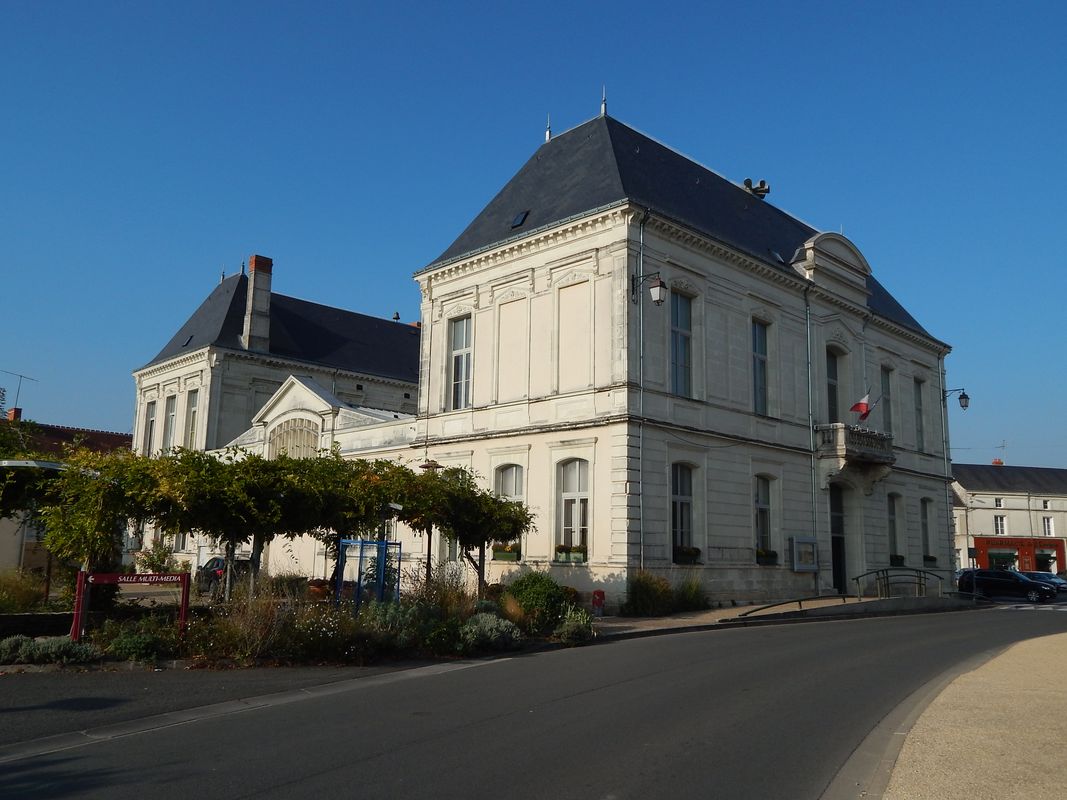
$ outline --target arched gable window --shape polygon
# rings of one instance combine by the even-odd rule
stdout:
[[[268,440],[268,458],[273,458],[283,453],[293,458],[309,458],[314,456],[319,448],[320,428],[319,424],[311,420],[302,418],[293,418],[280,423],[271,430]]]

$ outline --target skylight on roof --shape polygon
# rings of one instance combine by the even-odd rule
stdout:
[[[530,210],[525,210],[518,213],[514,218],[512,222],[511,227],[513,229],[517,228],[523,225],[527,218]]]

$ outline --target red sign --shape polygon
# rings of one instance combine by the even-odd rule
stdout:
[[[188,612],[189,601],[190,573],[144,573],[140,574],[120,573],[87,573],[82,571],[78,573],[74,611],[74,617],[70,636],[73,641],[79,641],[84,632],[85,615],[89,606],[90,591],[93,585],[120,584],[137,584],[176,585],[181,588],[181,596],[178,622],[180,634],[184,634]]]
[[[168,574],[162,573],[144,573],[140,574],[118,573],[90,573],[87,577],[88,582],[92,584],[181,584],[183,578],[189,578],[187,573]]]

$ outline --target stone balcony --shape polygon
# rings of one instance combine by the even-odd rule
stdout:
[[[893,450],[893,439],[891,434],[883,433],[866,428],[842,423],[815,425],[817,459],[821,486],[826,489],[833,480],[843,481],[868,494],[872,492],[874,484],[889,474],[896,459]]]

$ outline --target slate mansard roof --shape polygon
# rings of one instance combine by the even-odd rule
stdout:
[[[601,209],[629,202],[644,206],[695,231],[792,273],[778,258],[790,259],[798,248],[820,232],[679,153],[608,116],[600,116],[545,142],[452,244],[428,268],[435,267],[529,233]],[[869,309],[880,316],[929,337],[928,333],[873,276],[868,278]],[[520,225],[512,227],[524,211],[529,213]]]
[[[417,383],[420,331],[417,327],[272,293],[270,305],[270,336],[269,355],[412,383]],[[247,275],[236,275],[225,279],[218,285],[161,351],[145,367],[210,346],[240,351],[248,283]]]
[[[967,464],[953,463],[952,468],[953,478],[968,492],[1030,493],[1036,495],[1050,495],[1067,496],[1067,469],[997,465]]]

